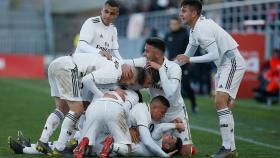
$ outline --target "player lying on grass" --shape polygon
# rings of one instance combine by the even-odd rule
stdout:
[[[147,112],[148,108],[145,104],[138,104],[134,107],[131,114],[135,115],[135,112],[142,109],[142,112],[140,112],[140,116],[142,113],[142,121],[151,119],[152,118],[158,119],[163,116],[161,112],[166,111],[166,110],[159,108],[163,106],[164,105],[158,105],[162,103],[160,102],[168,103],[166,99],[165,102],[162,97],[156,97],[151,103],[151,114],[148,110]],[[10,137],[9,138],[10,146],[15,152],[16,153],[20,153],[39,154],[39,152],[35,150],[34,145],[32,145],[21,135],[19,135],[19,142],[21,143],[18,143]],[[144,141],[138,144],[134,144],[132,147],[132,155],[149,156],[154,155],[148,147],[147,149],[147,142],[151,143],[146,137],[150,135],[144,136],[148,133],[141,133],[141,129],[140,132],[140,136],[142,141]],[[161,141],[157,141],[162,137],[162,132],[167,130],[170,129],[177,129],[181,131],[185,129],[184,128],[183,124],[177,124],[167,124],[163,126],[160,127],[162,128],[152,128],[155,129],[153,133],[153,138],[160,144]],[[179,145],[180,147],[180,141],[174,137],[168,135],[164,135],[162,143],[162,146],[164,150],[169,151],[174,148],[175,144],[176,142],[178,147]],[[116,142],[114,144],[115,150],[112,151],[118,151],[116,150],[117,148],[120,153],[117,154],[123,154],[129,151],[128,150],[128,149],[124,144]],[[99,143],[99,148],[95,146],[94,149],[95,152],[99,151],[98,154],[100,151],[100,140]],[[137,123],[134,121],[140,122],[137,118],[141,119],[139,117],[135,117],[132,122]],[[114,106],[115,105],[107,105],[111,107],[110,108]],[[148,116],[148,119],[145,118],[145,116]],[[145,128],[148,130],[147,126],[143,128]],[[150,127],[151,127],[155,125],[150,125]],[[94,110],[95,112],[99,110]],[[89,106],[92,107],[94,106]],[[152,144],[155,145],[157,144]],[[108,145],[107,148],[108,150]]]
[[[118,151],[120,155],[124,156],[131,155],[152,156],[168,157],[170,156],[161,149],[161,142],[160,140],[161,136],[157,136],[155,141],[152,136],[151,132],[149,129],[153,130],[154,124],[159,122],[166,112],[170,105],[167,99],[162,96],[158,96],[153,98],[150,105],[151,106],[141,103],[134,105],[130,112],[128,116],[128,123],[132,127],[136,128],[139,133],[141,143],[136,145],[128,146],[122,143],[118,143],[120,138],[121,137],[111,134],[114,137],[110,137],[104,141],[105,145],[101,153],[101,157],[106,157],[109,155],[109,151]],[[90,142],[89,139],[93,134],[95,139],[98,134],[96,129],[104,130],[100,127],[96,128],[94,124],[91,128],[96,131],[88,130],[86,134],[75,151],[75,157],[78,158],[83,157],[85,153],[87,147],[90,146],[94,148],[98,148],[96,144]],[[177,128],[176,129],[181,132],[184,131],[185,127],[182,123],[177,123],[176,126],[173,122],[171,126],[167,124],[164,130]],[[93,119],[97,114],[93,114],[97,110],[92,110],[93,112],[88,113],[90,118],[86,121],[91,122],[98,118]],[[114,146],[109,147],[112,142],[112,139],[114,139]],[[168,152],[169,146],[163,146]],[[92,106],[88,108],[93,108],[97,106]],[[169,139],[174,138],[173,136]],[[114,138],[117,137],[117,140]],[[101,116],[97,117],[100,118]]]

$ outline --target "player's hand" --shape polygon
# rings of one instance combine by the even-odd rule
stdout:
[[[109,93],[105,93],[103,96],[103,97],[108,98],[116,99],[117,101],[117,97],[114,95]]]
[[[125,78],[129,78],[129,79],[133,78],[133,72],[131,68],[128,64],[123,64],[122,67],[122,71]]]
[[[190,63],[190,57],[183,54],[180,54],[176,56],[176,60],[183,63]]]
[[[182,122],[181,117],[180,119],[179,117],[175,119],[174,122],[177,123],[183,123],[183,120]]]
[[[132,142],[136,144],[137,143],[139,143],[140,139],[139,133],[136,128],[129,128],[129,130],[131,137]]]
[[[153,68],[157,70],[159,70],[161,67],[161,65],[155,62],[151,61],[147,61],[147,63],[145,67],[145,68],[149,69],[147,68]]]
[[[174,154],[178,152],[177,148],[176,150],[173,151],[168,153],[169,158],[170,157],[174,155]]]
[[[117,94],[121,97],[124,102],[125,100],[125,95],[127,94],[126,91],[120,88],[118,88],[115,90]]]
[[[175,127],[178,132],[180,133],[184,131],[185,131],[185,127],[183,123],[175,123],[175,126],[177,127]]]
[[[112,56],[108,51],[102,50],[98,53],[105,57],[109,60],[112,60]]]

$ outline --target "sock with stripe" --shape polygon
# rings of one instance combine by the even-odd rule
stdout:
[[[222,138],[222,144],[226,149],[230,149],[231,147],[231,126],[230,128],[231,122],[231,111],[227,108],[222,109],[217,111],[219,117],[220,131]]]
[[[77,117],[73,111],[69,111],[64,120],[62,124],[60,134],[58,140],[55,145],[55,148],[60,151],[64,150],[65,147],[68,140],[69,141],[71,139],[73,130],[74,130],[77,120],[78,122],[79,117]]]
[[[235,140],[234,133],[234,119],[233,114],[231,111],[230,117],[231,119],[230,124],[231,132],[230,136],[231,140],[231,149],[232,151],[236,150]]]
[[[43,130],[41,136],[39,140],[44,143],[47,143],[48,142],[50,137],[57,128],[61,121],[63,120],[64,116],[64,115],[60,110],[56,109],[55,110],[55,111],[48,116],[50,117],[48,117]]]

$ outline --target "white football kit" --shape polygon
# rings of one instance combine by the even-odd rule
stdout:
[[[193,29],[190,30],[189,43],[185,51],[185,55],[190,56],[190,63],[201,63],[213,61],[216,65],[218,69],[215,79],[215,87],[216,91],[220,91],[228,93],[232,99],[235,99],[238,89],[245,72],[245,61],[237,49],[238,45],[234,39],[223,29],[212,20],[208,19],[203,16],[201,16],[197,21]],[[198,47],[199,45],[203,49],[205,49],[208,53],[204,55],[200,56],[192,57]]]
[[[93,146],[97,144],[97,138],[105,132],[108,131],[112,136],[114,140],[114,142],[122,144],[131,144],[131,140],[130,135],[126,121],[126,113],[123,104],[125,103],[124,102],[117,93],[113,92],[111,92],[117,99],[103,97],[95,100],[90,104],[85,113],[86,119],[83,126],[81,133],[81,138],[86,137],[90,138],[89,139],[89,145],[93,145]]]
[[[97,53],[76,53],[71,56],[66,56],[60,57],[52,61],[48,69],[48,77],[51,89],[51,96],[55,96],[65,100],[76,101],[83,101],[88,100],[81,96],[81,90],[86,84],[82,84],[82,80],[88,79],[91,83],[90,86],[94,86],[96,84],[104,84],[117,83],[121,76],[121,67],[117,59],[113,58],[113,60],[108,60],[104,57]],[[90,87],[86,87],[91,90],[96,96],[101,96],[104,94],[95,86],[94,88]]]
[[[103,23],[100,16],[95,16],[97,17],[92,17],[86,20],[83,25],[80,32],[79,38],[79,42],[77,47],[75,53],[96,53],[96,49],[98,50],[97,53],[101,50],[105,50],[113,54],[110,55],[114,56],[120,60],[122,59],[119,53],[119,47],[118,42],[117,31],[116,27],[112,24],[111,24],[107,26]]]
[[[186,129],[184,132],[178,133],[180,132],[175,132],[174,135],[182,139],[184,145],[193,143],[192,140],[190,131],[188,115],[185,106],[184,101],[181,94],[181,81],[182,71],[179,65],[165,58],[161,68],[159,70],[160,77],[160,81],[156,84],[149,88],[149,92],[150,92],[152,98],[160,95],[166,97],[170,103],[170,107],[162,120],[162,122],[164,122],[168,123],[172,121],[177,118],[180,118],[183,122]],[[145,66],[147,61],[145,57],[141,58],[125,60],[124,61],[124,62],[130,65],[139,67],[143,67]]]

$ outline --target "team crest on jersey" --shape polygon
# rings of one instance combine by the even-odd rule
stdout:
[[[100,34],[100,38],[103,38],[103,36],[104,35]]]

